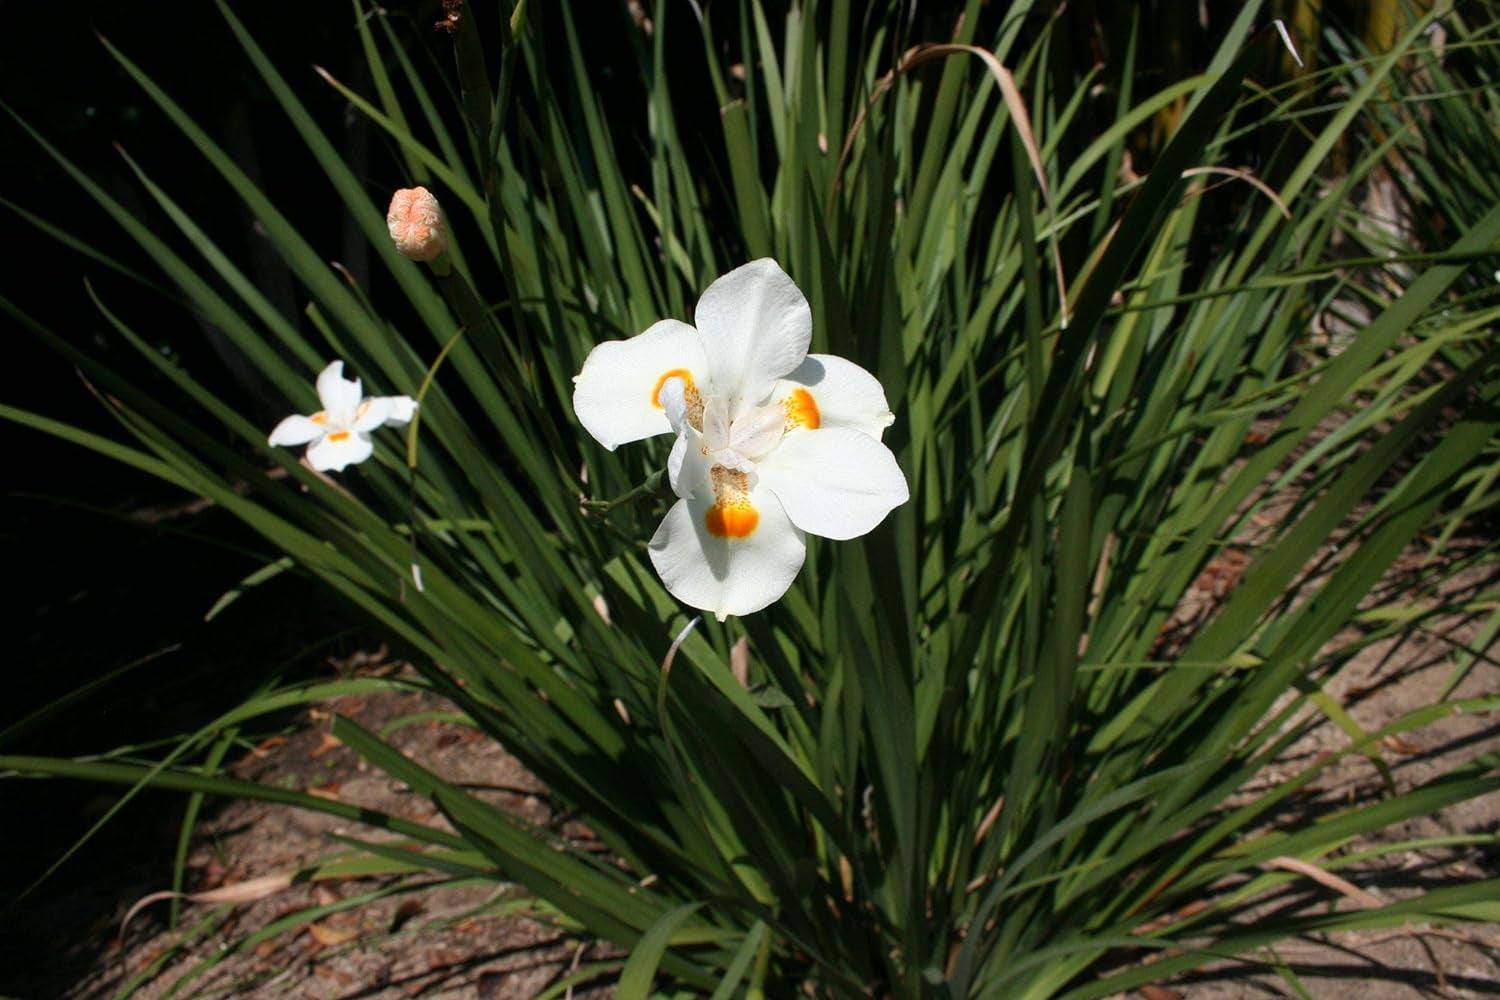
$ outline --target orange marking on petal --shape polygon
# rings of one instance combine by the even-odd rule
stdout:
[[[747,501],[739,504],[725,506],[717,503],[708,509],[705,515],[705,525],[709,533],[717,537],[730,538],[744,538],[750,536],[757,528],[759,517],[758,513]]]
[[[348,439],[351,435],[349,431],[343,430],[330,433],[326,436],[328,440],[334,442],[341,442]]]
[[[308,418],[315,423],[321,425],[326,424],[328,418],[327,413],[323,411],[320,411],[312,415]]]
[[[820,412],[816,402],[811,393],[804,388],[797,388],[783,400],[782,405],[786,415],[786,429],[790,430],[795,428],[816,429],[820,426]]]
[[[655,384],[650,397],[653,406],[658,409],[664,408],[660,398],[660,394],[667,381],[672,378],[680,378],[684,381],[686,390],[692,390],[695,386],[690,372],[685,369],[678,368],[670,370],[661,375]]]
[[[750,502],[748,477],[745,472],[720,465],[714,465],[709,471],[716,501],[705,514],[705,526],[709,533],[720,538],[746,538],[756,530],[759,518],[758,512]]]

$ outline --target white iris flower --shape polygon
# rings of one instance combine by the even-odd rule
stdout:
[[[361,381],[342,378],[343,362],[336,359],[317,376],[316,387],[322,409],[310,416],[294,415],[283,419],[270,434],[269,444],[273,446],[309,445],[305,455],[307,463],[316,471],[340,471],[369,457],[374,452],[370,432],[384,424],[405,424],[412,419],[418,404],[408,396],[362,397]]]
[[[880,383],[865,369],[836,356],[808,354],[812,318],[806,298],[775,261],[761,258],[714,280],[698,301],[694,327],[672,319],[661,320],[636,337],[595,346],[575,380],[573,406],[582,425],[606,448],[668,432],[678,435],[667,464],[670,483],[678,498],[649,543],[650,558],[669,591],[681,601],[724,618],[760,610],[784,595],[805,560],[805,533],[844,540],[868,533],[909,496],[907,481],[880,435],[894,420]]]

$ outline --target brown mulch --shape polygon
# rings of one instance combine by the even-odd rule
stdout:
[[[243,904],[188,903],[176,929],[167,928],[168,901],[152,902],[131,918],[123,937],[104,929],[97,937],[99,960],[84,970],[64,998],[112,997],[127,982],[141,983],[133,996],[148,1000],[167,996],[284,996],[325,1000],[399,1000],[403,998],[532,998],[562,979],[605,961],[618,968],[619,953],[556,926],[514,887],[498,880],[474,885],[437,877],[387,876],[300,881]],[[358,758],[330,734],[333,715],[346,716],[375,732],[412,759],[527,821],[585,839],[588,831],[556,815],[543,787],[510,755],[473,728],[435,715],[453,715],[451,707],[432,694],[392,690],[368,696],[334,698],[303,713],[295,731],[262,740],[229,769],[236,777],[304,791],[424,823],[444,825],[431,804]],[[197,894],[247,885],[350,851],[336,836],[375,840],[391,837],[325,814],[262,802],[236,800],[200,824],[188,864],[190,889]],[[375,654],[342,664],[343,672],[378,673],[406,669]],[[610,996],[607,975],[570,993],[578,998]]]

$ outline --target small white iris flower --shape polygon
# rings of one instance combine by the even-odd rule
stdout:
[[[308,444],[305,456],[308,464],[319,472],[340,471],[369,457],[374,452],[370,432],[384,424],[405,424],[412,419],[418,404],[408,396],[362,397],[361,381],[342,378],[343,362],[338,360],[330,363],[318,376],[315,386],[323,409],[309,416],[295,415],[283,419],[269,435],[269,444],[273,446],[292,446]]]
[[[868,533],[909,496],[906,479],[880,435],[894,420],[880,383],[866,370],[838,356],[810,355],[811,313],[805,297],[775,261],[761,258],[721,276],[705,290],[695,310],[695,327],[673,319],[660,320],[635,338],[596,345],[575,378],[574,409],[582,425],[606,448],[664,433],[677,434],[666,471],[678,498],[649,543],[650,558],[669,591],[679,600],[723,618],[760,610],[785,594],[805,559],[805,533],[844,540]]]

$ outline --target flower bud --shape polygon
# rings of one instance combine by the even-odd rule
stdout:
[[[442,211],[436,198],[424,187],[397,190],[393,195],[387,215],[388,230],[399,253],[411,259],[431,262],[447,250],[447,234]]]

